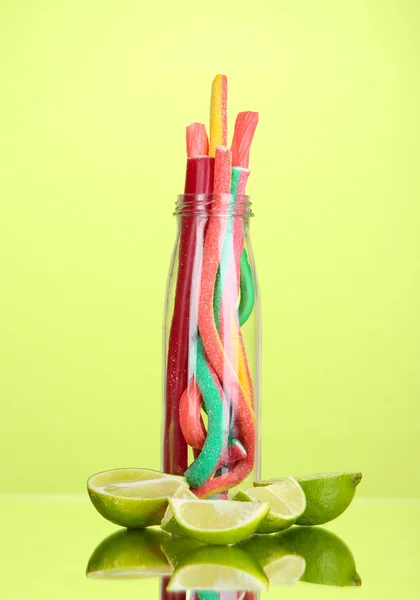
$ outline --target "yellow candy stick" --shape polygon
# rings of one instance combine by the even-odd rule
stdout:
[[[209,155],[214,158],[217,146],[227,146],[227,76],[218,74],[213,80],[211,94],[210,117],[210,130]]]

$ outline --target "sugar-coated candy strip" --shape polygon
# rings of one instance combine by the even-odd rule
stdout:
[[[188,386],[181,397],[179,408],[180,414],[180,421],[181,429],[187,444],[193,448],[200,449],[203,447],[206,437],[206,432],[203,420],[201,414],[202,398],[200,390],[194,377],[192,377]]]
[[[209,143],[205,125],[203,124],[194,122],[189,125],[186,129],[186,136],[187,154],[188,158],[204,156],[208,156]]]
[[[196,378],[205,404],[208,417],[208,425],[207,434],[200,454],[184,473],[191,487],[198,487],[204,484],[214,473],[227,444],[229,427],[229,413],[225,397],[218,378],[211,371],[205,358],[200,337],[197,342],[197,355]]]
[[[210,131],[209,152],[209,156],[215,157],[217,146],[227,146],[227,76],[218,74],[213,80],[211,92],[210,115]]]
[[[163,467],[165,472],[173,474],[183,475],[188,465],[188,456],[187,445],[182,433],[179,420],[179,404],[181,396],[188,384],[188,359],[190,306],[193,266],[196,247],[196,236],[197,226],[195,216],[187,215],[182,215],[180,222],[180,237],[177,280],[173,314],[168,343],[166,382],[166,409],[164,431],[163,454]],[[186,171],[185,194],[205,194],[212,193],[213,187],[213,181],[214,159],[209,157],[188,158]]]
[[[258,112],[246,111],[238,114],[236,119],[233,138],[231,147],[232,157],[232,164],[235,166],[239,166],[248,169],[249,165],[249,159],[250,149],[253,138],[258,122]]]
[[[216,151],[214,190],[214,215],[211,216],[205,241],[204,247],[200,294],[200,302],[198,316],[198,325],[204,348],[209,360],[223,384],[227,394],[233,403],[237,417],[239,437],[245,448],[247,455],[245,459],[239,461],[227,472],[207,481],[195,491],[201,497],[208,497],[234,486],[247,477],[252,470],[255,456],[255,419],[252,407],[252,400],[243,388],[233,367],[225,353],[215,325],[213,310],[213,295],[216,276],[221,254],[225,230],[224,220],[217,216],[217,211],[224,208],[227,195],[230,191],[230,152],[225,148],[218,147]]]

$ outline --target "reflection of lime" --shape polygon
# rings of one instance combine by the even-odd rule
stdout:
[[[161,526],[165,531],[177,533],[181,532],[185,535],[208,544],[226,545],[243,540],[253,533],[269,511],[269,504],[253,503],[244,503],[226,500],[209,500],[175,499],[169,498],[169,505],[172,511],[176,526],[176,531],[172,530],[171,519]]]
[[[105,538],[98,546],[90,557],[86,573],[88,577],[101,578],[123,578],[148,577],[171,574],[172,570],[168,563],[164,554],[161,550],[160,544],[170,537],[162,531],[150,529],[146,531],[133,531],[121,530]]]
[[[337,536],[328,530],[319,527],[309,528],[295,527],[276,536],[280,544],[299,555],[304,557],[306,561],[306,568],[301,580],[313,583],[337,586],[361,586],[361,579],[357,572],[353,555],[347,545]]]
[[[240,544],[240,547],[247,551],[261,566],[269,580],[273,584],[294,585],[302,576],[305,569],[305,561],[303,557],[296,554],[291,550],[283,545],[280,536],[255,535]]]
[[[257,563],[243,550],[237,547],[204,546],[188,554],[180,563],[174,572],[168,586],[168,591],[178,591],[187,589],[210,590],[231,590],[268,591],[268,582],[264,573]]]
[[[289,527],[295,523],[297,518],[303,513],[306,507],[305,495],[299,483],[293,478],[289,477],[275,484],[264,487],[255,487],[250,489],[245,492],[239,490],[233,499],[241,501],[253,501],[268,502],[270,506],[270,512],[260,524],[257,529],[257,533],[271,533],[280,531]]]
[[[124,527],[133,528],[142,528],[152,525],[159,525],[167,506],[167,498],[173,495],[180,486],[187,486],[185,478],[177,476],[172,476],[146,469],[117,469],[94,475],[89,479],[87,485],[89,495],[93,504],[100,514],[110,521]]]
[[[191,552],[203,546],[203,543],[197,540],[190,538],[176,536],[162,542],[161,548],[165,555],[170,565],[175,569],[181,561]]]
[[[302,515],[295,522],[300,525],[319,525],[330,521],[336,518],[346,510],[350,504],[354,496],[356,487],[360,482],[362,477],[361,473],[319,473],[311,475],[301,476],[295,478],[300,484],[306,496],[306,509]],[[254,483],[254,486],[266,486],[283,481],[283,477]]]

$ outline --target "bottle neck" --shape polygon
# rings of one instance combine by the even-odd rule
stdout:
[[[178,196],[174,214],[177,216],[208,216],[231,217],[241,217],[246,220],[253,216],[250,197],[246,195],[220,194],[206,194],[182,194]]]

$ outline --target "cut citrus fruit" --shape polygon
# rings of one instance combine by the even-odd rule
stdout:
[[[306,496],[306,508],[304,512],[295,522],[300,525],[316,525],[328,522],[336,518],[346,510],[350,504],[355,494],[356,487],[360,482],[362,477],[361,473],[346,472],[348,473],[319,473],[310,475],[294,477],[300,484]],[[282,478],[262,481],[254,483],[254,486],[267,486],[279,483],[285,479]]]
[[[144,469],[117,469],[96,474],[89,478],[87,485],[90,498],[94,506],[103,517],[112,522],[128,528],[142,528],[152,525],[159,525],[167,507],[167,498],[173,495],[181,485],[184,489],[187,485],[185,478],[166,474]]]
[[[170,591],[178,591],[192,589],[226,591],[243,590],[259,592],[268,590],[268,580],[260,566],[243,550],[237,547],[217,547],[205,546],[188,554],[175,570],[167,588]]]
[[[183,531],[179,527],[174,519],[172,509],[170,505],[168,504],[166,511],[161,522],[161,527],[168,525],[168,531],[172,531],[170,532],[177,535],[184,535]],[[186,498],[198,500],[198,498],[188,487],[180,486],[172,496],[173,499]]]
[[[231,544],[242,540],[254,533],[260,523],[268,513],[269,507],[268,503],[244,503],[226,500],[211,500],[173,499],[169,498],[169,503],[177,528],[183,534],[208,544],[215,544],[220,545]],[[162,529],[172,533],[173,525],[170,520],[161,525]]]
[[[270,506],[269,514],[265,518],[259,525],[257,529],[257,533],[269,533],[278,532],[289,527],[294,524],[300,515],[304,512],[306,505],[305,495],[299,483],[293,478],[289,477],[276,484],[263,487],[255,487],[248,490],[246,492],[240,491],[235,495],[234,500],[239,501],[253,501],[268,502]]]
[[[301,580],[312,583],[336,586],[361,586],[361,579],[357,572],[353,555],[347,545],[335,534],[321,527],[305,528],[297,527],[276,536],[279,542],[291,551],[304,557],[306,561],[306,568]]]
[[[277,584],[291,586],[300,580],[305,570],[305,559],[283,544],[281,535],[268,536],[264,535],[255,535],[240,545],[246,551],[258,562],[263,569],[271,584]]]
[[[161,548],[165,555],[170,565],[175,569],[184,559],[189,553],[204,546],[203,543],[195,539],[187,537],[171,536],[170,539],[162,541]]]
[[[135,531],[121,530],[109,536],[99,544],[89,560],[86,573],[89,578],[139,578],[170,575],[173,570],[159,546],[170,536],[159,530]]]

